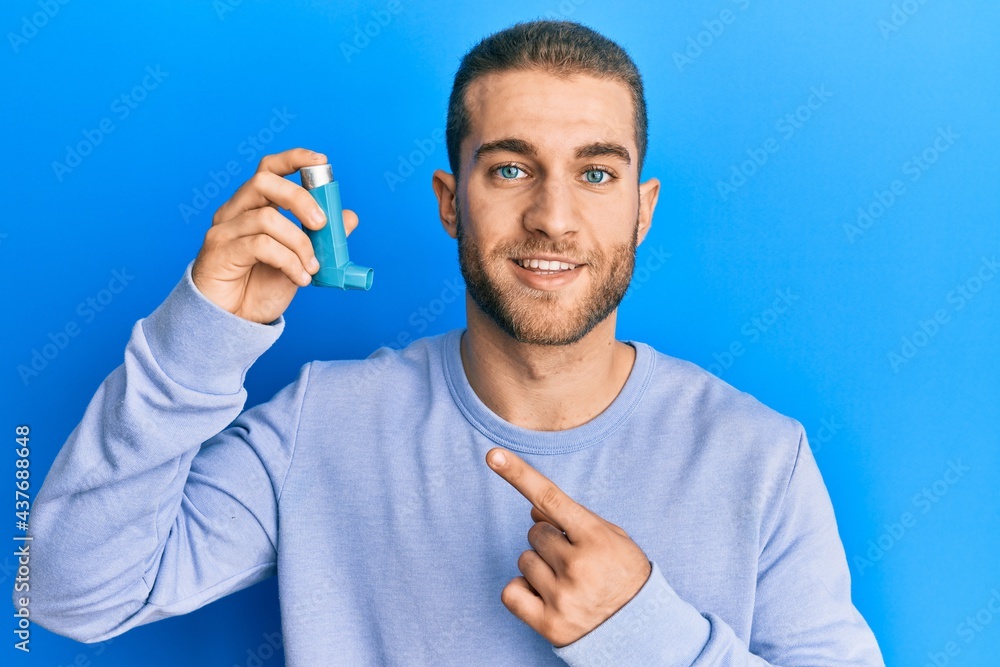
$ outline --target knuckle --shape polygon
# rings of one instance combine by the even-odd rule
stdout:
[[[558,509],[562,504],[562,499],[559,491],[554,485],[548,485],[541,494],[540,501],[545,508]]]
[[[572,593],[569,593],[561,587],[557,587],[549,593],[552,607],[557,610],[563,610],[572,609],[574,602],[574,598]],[[547,629],[550,633],[554,629],[550,624]]]
[[[274,154],[269,154],[264,156],[258,164],[257,173],[261,173],[265,171],[270,171],[270,165],[275,161],[276,157]]]
[[[251,243],[252,247],[256,252],[261,253],[269,249],[269,238],[263,234],[257,234],[252,237]]]
[[[243,234],[254,233],[261,227],[261,220],[260,209],[251,209],[241,213],[236,219],[240,222],[239,227]]]
[[[208,249],[212,249],[217,245],[219,232],[218,231],[218,227],[212,226],[205,232],[203,243],[203,248]]]
[[[573,580],[580,580],[586,578],[585,565],[580,559],[571,557],[566,559],[563,565],[563,572],[568,579]]]
[[[260,190],[265,183],[268,179],[267,173],[263,171],[258,171],[248,179],[248,185],[255,189]]]
[[[586,533],[594,549],[599,550],[605,549],[611,545],[611,541],[610,534],[606,531],[593,530]]]
[[[278,217],[281,217],[279,212],[271,206],[263,206],[253,211],[254,218],[257,218],[261,226],[265,229],[272,229],[276,223]]]
[[[207,252],[215,252],[225,247],[232,239],[232,234],[225,224],[221,226],[213,226],[207,230],[204,239],[203,246]]]

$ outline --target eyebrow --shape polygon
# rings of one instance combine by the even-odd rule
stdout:
[[[522,139],[509,137],[485,143],[476,150],[473,159],[474,164],[487,155],[502,152],[516,153],[531,158],[536,158],[538,154],[537,148],[531,143]],[[631,165],[631,160],[629,152],[623,145],[612,142],[593,142],[575,148],[575,159],[602,157],[616,157],[627,165]]]

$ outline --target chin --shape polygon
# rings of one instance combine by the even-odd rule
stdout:
[[[585,336],[596,326],[597,322],[590,322],[576,309],[572,313],[564,306],[545,307],[536,303],[534,307],[507,309],[499,317],[492,317],[493,321],[519,343],[538,345],[567,345],[577,342]]]

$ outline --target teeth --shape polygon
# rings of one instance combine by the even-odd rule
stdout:
[[[516,262],[524,268],[537,269],[543,271],[567,270],[575,268],[577,265],[556,261],[533,259],[517,259]]]

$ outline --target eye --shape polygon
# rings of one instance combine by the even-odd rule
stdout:
[[[604,169],[600,168],[591,168],[585,171],[586,178],[588,183],[600,185],[608,183],[612,177],[610,173]]]
[[[502,180],[516,180],[519,173],[522,172],[521,168],[513,164],[505,164],[507,165],[502,165],[494,170],[501,175]]]

